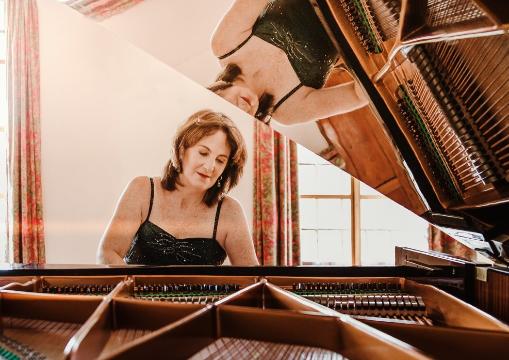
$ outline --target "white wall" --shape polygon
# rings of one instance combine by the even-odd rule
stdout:
[[[252,120],[244,113],[156,59],[67,7],[53,0],[38,0],[40,28],[42,178],[47,263],[94,263],[97,245],[104,229],[112,214],[118,197],[131,178],[138,175],[159,175],[169,153],[171,139],[177,125],[198,109],[207,108],[224,112],[235,120],[243,133],[250,153],[253,147]],[[250,225],[252,221],[252,156],[250,156],[242,182],[232,193],[244,206]]]
[[[104,20],[100,24],[112,32],[132,43],[188,77],[205,86],[211,83],[220,70],[219,63],[212,53],[210,45],[210,38],[218,22],[233,2],[233,0],[188,0],[184,1],[164,0],[146,0],[141,3],[120,14]],[[314,122],[291,126],[285,126],[273,121],[272,126],[276,130],[317,154],[329,146]]]
[[[178,71],[203,85],[211,83],[220,69],[218,61],[211,52],[210,41],[213,30],[223,15],[233,2],[233,0],[188,0],[184,1],[166,0],[146,0],[120,14],[101,21],[102,25],[114,33],[124,38]]]

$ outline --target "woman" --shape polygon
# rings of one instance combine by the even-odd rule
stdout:
[[[232,121],[223,114],[205,110],[194,114],[179,128],[175,137],[171,157],[161,178],[138,177],[131,181],[122,195],[114,215],[103,236],[98,251],[99,263],[112,264],[181,265],[221,265],[227,256],[233,265],[258,265],[253,244],[242,207],[237,201],[225,194],[237,184],[241,176],[246,159],[246,151],[243,137]]]
[[[213,53],[218,57],[223,70],[214,83],[208,88],[248,113],[267,122],[272,116],[281,123],[289,125],[323,118],[355,110],[367,104],[367,100],[353,81],[327,88],[322,88],[329,72],[339,58],[338,53],[324,29],[309,0],[236,0],[220,22],[213,35],[211,44]]]

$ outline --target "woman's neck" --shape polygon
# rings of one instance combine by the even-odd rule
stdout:
[[[172,201],[178,208],[183,209],[195,208],[199,206],[203,205],[203,200],[205,192],[196,190],[189,187],[184,186],[180,185],[177,185],[177,189],[172,192]]]

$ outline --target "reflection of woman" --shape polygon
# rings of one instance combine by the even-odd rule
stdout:
[[[235,199],[223,195],[236,185],[241,176],[246,159],[246,151],[243,137],[231,120],[222,114],[205,110],[192,115],[179,129],[175,137],[172,156],[165,168],[162,179],[139,177],[132,180],[122,195],[114,215],[101,241],[98,252],[99,262],[112,264],[178,265],[221,265],[228,254],[233,265],[258,265],[242,206]]]
[[[218,25],[212,38],[212,50],[220,60],[223,71],[209,88],[243,110],[266,121],[268,114],[284,124],[291,124],[323,118],[354,110],[367,104],[367,101],[353,82],[326,88],[322,88],[328,73],[338,59],[338,53],[330,40],[312,6],[308,0],[236,0]]]

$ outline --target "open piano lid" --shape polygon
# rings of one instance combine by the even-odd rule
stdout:
[[[509,73],[509,11],[501,5],[503,1],[459,0],[438,1],[434,0],[411,1],[405,0],[311,0],[323,22],[340,49],[347,64],[363,85],[379,118],[391,135],[419,192],[428,209],[423,215],[426,219],[469,247],[500,259],[509,249],[503,242],[509,239]]]

